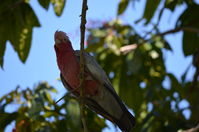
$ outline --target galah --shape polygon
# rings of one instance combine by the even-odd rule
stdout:
[[[100,115],[114,123],[117,124],[120,129],[125,132],[130,132],[135,125],[135,118],[128,110],[115,91],[112,85],[104,71],[92,56],[85,52],[84,51],[85,64],[84,77],[85,79],[83,83],[84,93],[84,101],[86,106]],[[76,96],[80,96],[80,50],[74,50],[68,36],[64,32],[60,31],[56,31],[54,36],[55,42],[54,46],[56,54],[58,67],[61,73],[60,74],[63,85]]]

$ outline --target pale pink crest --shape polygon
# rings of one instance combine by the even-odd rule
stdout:
[[[69,38],[65,32],[61,31],[59,31],[57,30],[54,35],[54,41],[56,42],[58,40],[64,42],[70,41],[69,40]]]

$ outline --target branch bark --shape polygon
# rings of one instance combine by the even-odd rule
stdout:
[[[88,9],[87,4],[87,0],[83,0],[82,7],[81,18],[80,33],[81,31],[80,38],[81,36],[80,41],[81,39],[80,44],[80,113],[83,126],[84,130],[84,132],[88,132],[87,126],[86,123],[85,115],[84,104],[84,62],[85,64],[83,53],[84,55],[84,47],[85,33],[86,17],[86,12]]]
[[[185,132],[199,132],[199,123],[196,127],[186,130],[182,131]]]
[[[170,30],[167,31],[162,33],[157,34],[157,35],[162,36],[172,33],[175,33],[181,31],[185,31],[192,32],[199,33],[199,29],[192,27],[180,27]]]
[[[173,29],[157,34],[155,35],[158,36],[164,36],[169,34],[174,33],[181,31],[185,31],[197,33],[199,34],[199,29],[192,27],[180,27]],[[126,54],[133,50],[134,50],[139,46],[140,46],[146,42],[152,39],[152,38],[148,39],[144,39],[142,43],[140,44],[133,44],[121,47],[120,49],[120,53],[121,52],[124,54]]]

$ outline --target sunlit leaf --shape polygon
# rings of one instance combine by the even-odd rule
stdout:
[[[93,36],[96,37],[104,37],[108,34],[107,33],[105,30],[93,29],[95,30],[91,30]]]
[[[44,115],[42,116],[46,117],[44,118],[54,116],[55,113],[51,111],[47,111],[47,113],[46,111]]]
[[[51,97],[50,93],[46,92],[45,93],[46,99],[51,103],[53,103],[53,99]]]
[[[50,0],[53,5],[54,9],[55,12],[57,16],[60,16],[62,13],[65,6],[66,0]]]
[[[0,36],[4,36],[9,33],[9,37],[8,34],[6,37],[2,38],[1,43],[5,43],[7,39],[8,40],[10,41],[13,47],[18,54],[19,57],[22,62],[25,62],[28,56],[31,45],[32,33],[33,28],[35,27],[39,27],[40,25],[37,18],[29,4],[25,3],[21,3],[20,5],[12,9],[8,10],[7,11],[3,18],[1,16],[0,21],[2,23],[0,26],[1,29]],[[4,51],[0,53],[3,54],[4,52]]]
[[[79,122],[77,122],[79,119],[80,115],[79,106],[77,102],[78,101],[72,100],[68,103],[67,107],[67,111],[68,109],[69,115],[73,118],[72,122],[75,124]]]

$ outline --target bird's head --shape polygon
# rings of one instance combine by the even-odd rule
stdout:
[[[70,47],[72,47],[71,44],[71,43],[68,36],[67,36],[65,32],[60,31],[56,31],[54,35],[55,47],[57,49],[62,49]]]

